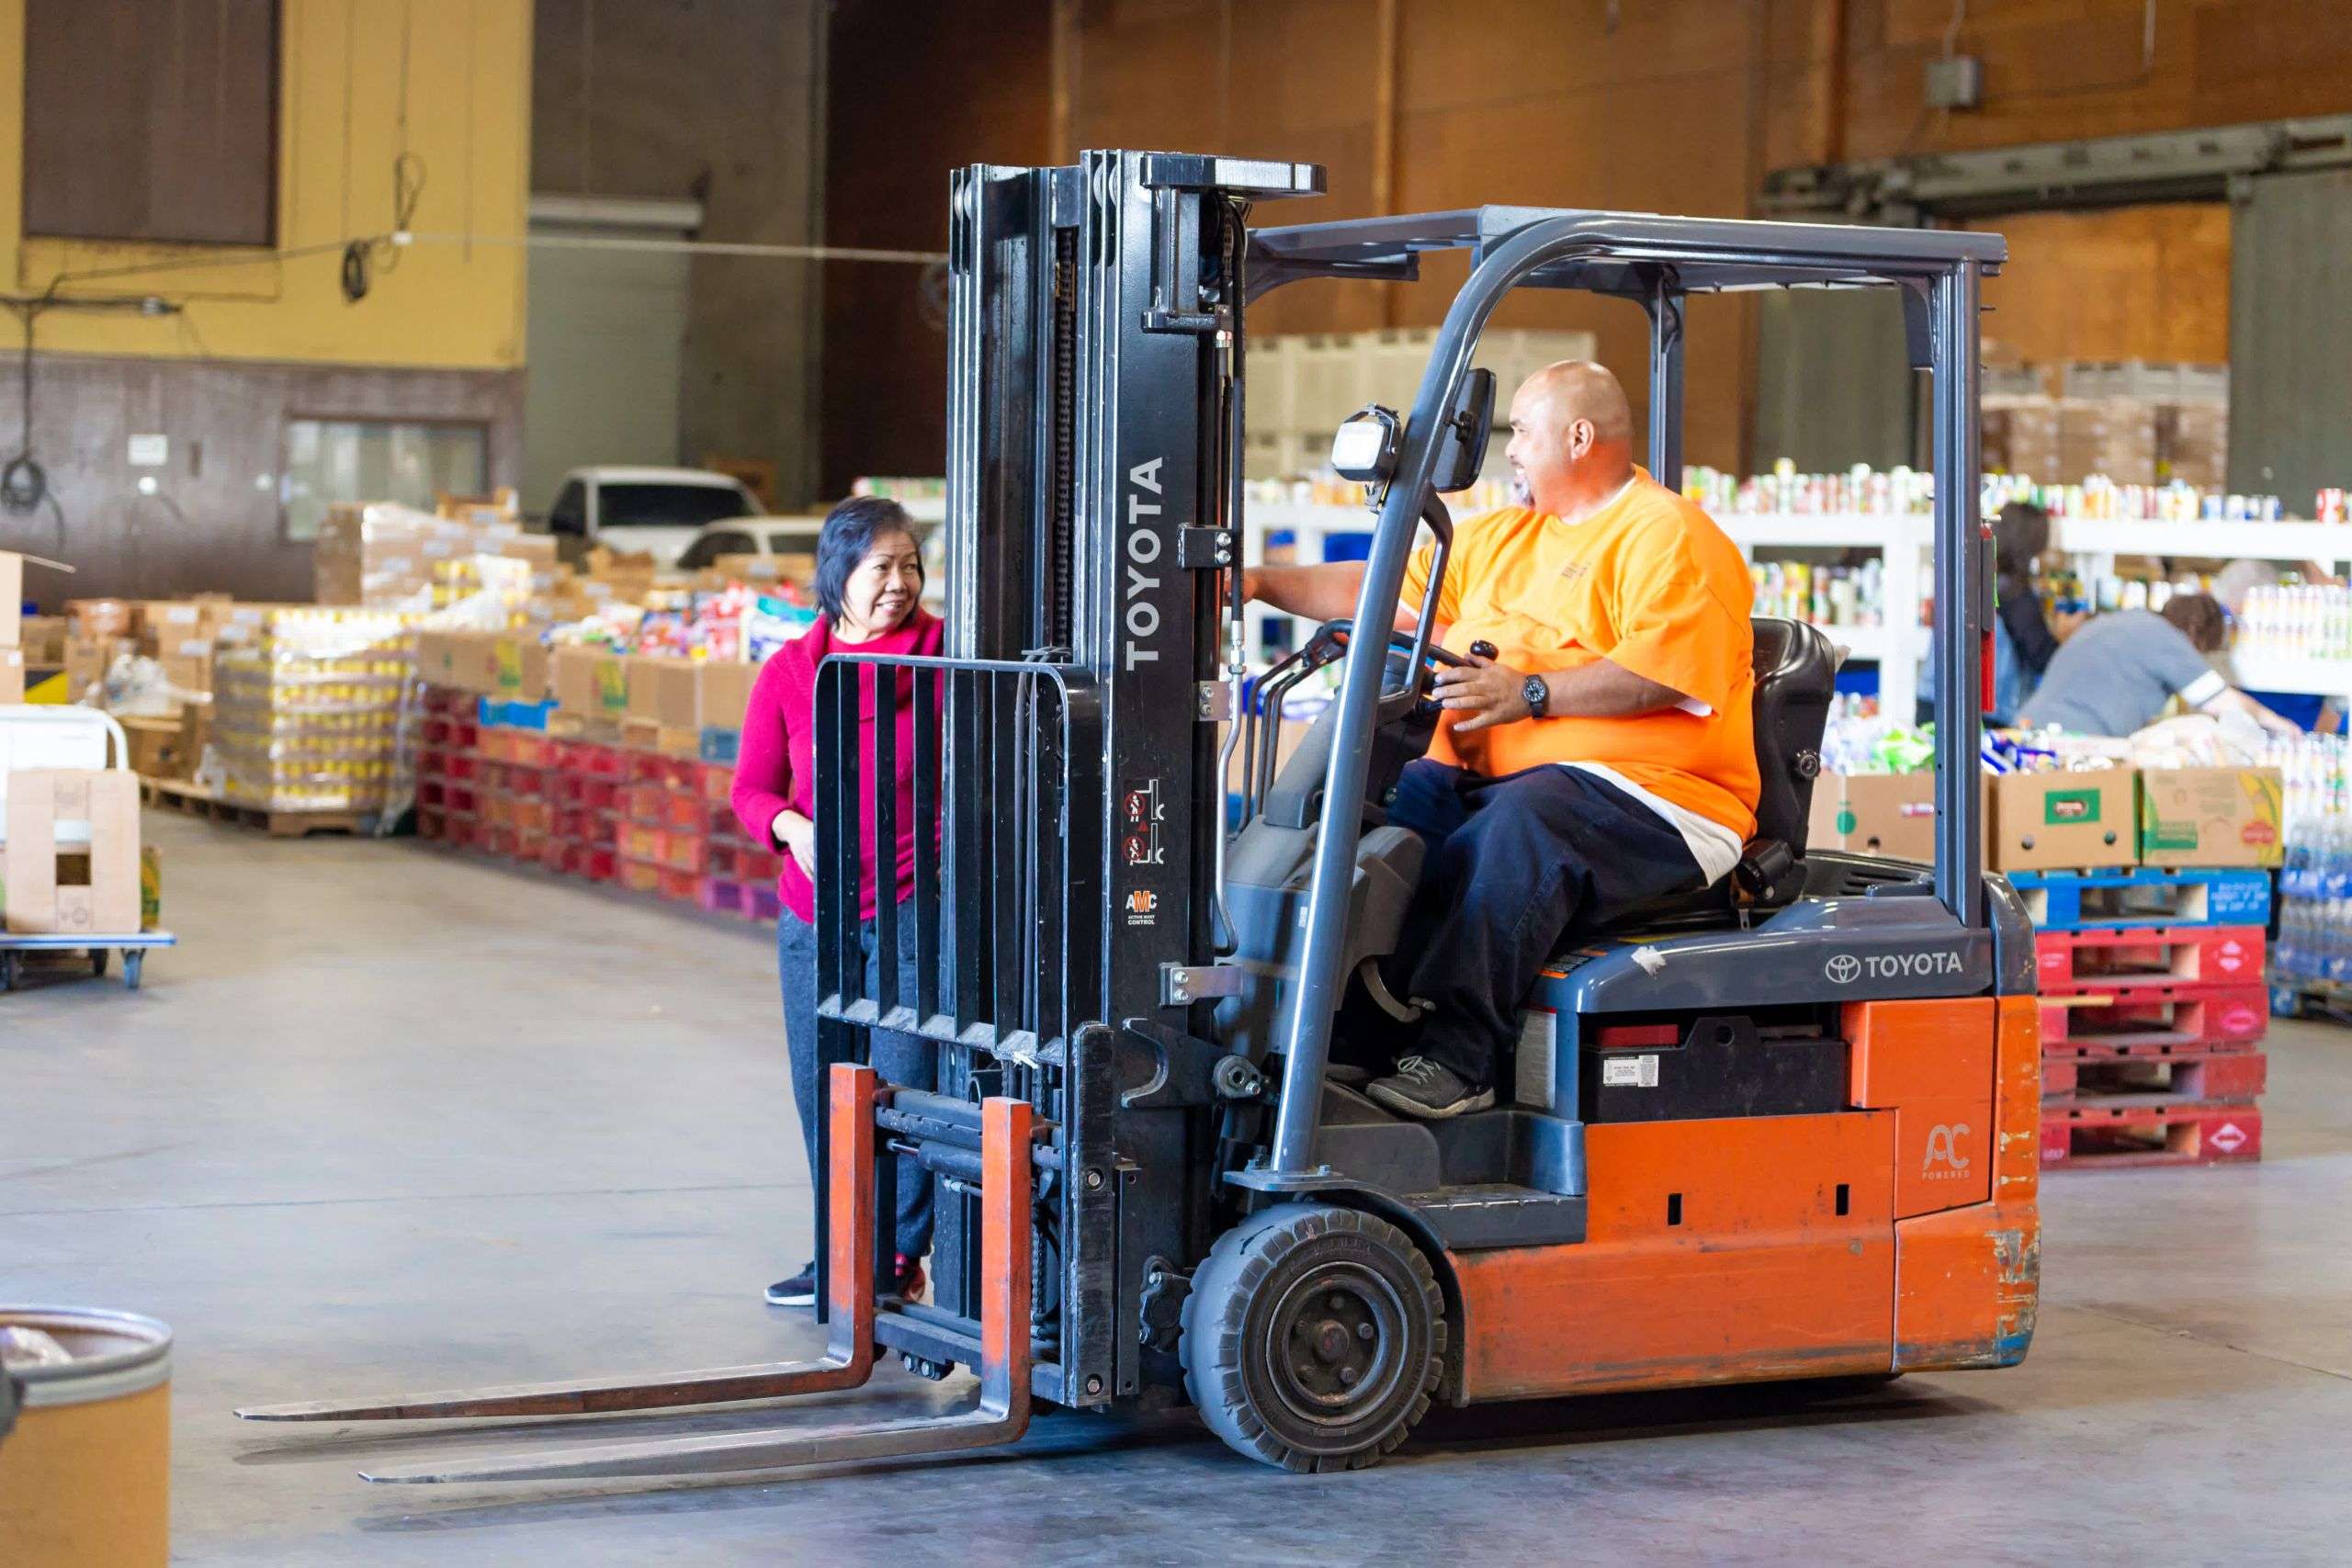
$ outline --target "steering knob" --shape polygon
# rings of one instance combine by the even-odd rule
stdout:
[[[1489,640],[1482,639],[1473,640],[1468,650],[1472,656],[1490,660],[1498,658],[1498,648]]]

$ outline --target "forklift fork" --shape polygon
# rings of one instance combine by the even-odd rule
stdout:
[[[1027,1428],[1030,1401],[1032,1108],[1023,1101],[993,1098],[983,1104],[983,1310],[979,1400],[973,1410],[957,1416],[788,1430],[766,1428],[703,1437],[547,1450],[498,1461],[447,1465],[424,1464],[361,1473],[369,1482],[416,1483],[672,1475],[778,1468],[878,1457],[952,1451],[1013,1441]],[[640,1411],[757,1400],[861,1387],[872,1373],[875,1342],[875,1111],[889,1093],[870,1066],[843,1063],[832,1067],[828,1355],[823,1359],[712,1369],[641,1381],[602,1380],[398,1395],[372,1402],[299,1404],[240,1409],[246,1419],[286,1421],[427,1419]]]

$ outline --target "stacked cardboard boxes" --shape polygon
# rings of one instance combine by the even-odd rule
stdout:
[[[435,588],[462,590],[453,568],[478,554],[496,555],[521,535],[519,521],[495,509],[452,508],[458,515],[438,515],[395,503],[377,502],[334,504],[323,519],[313,549],[314,584],[318,604],[334,605],[425,607],[435,603]]]

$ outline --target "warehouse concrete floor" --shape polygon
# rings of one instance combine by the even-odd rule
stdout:
[[[983,1456],[699,1486],[369,1489],[356,1467],[513,1444],[479,1434],[254,1427],[230,1418],[232,1404],[569,1374],[719,1365],[815,1352],[808,1318],[765,1308],[758,1288],[807,1255],[807,1189],[790,1125],[770,949],[762,935],[400,842],[280,841],[149,813],[180,951],[155,955],[142,993],[81,980],[0,998],[0,1296],[152,1312],[177,1330],[175,1544],[187,1563],[1248,1562],[1789,1561],[2340,1561],[2352,1522],[2343,1457],[2352,1427],[2352,1031],[2286,1025],[2274,1037],[2265,1163],[2232,1169],[2062,1174],[2047,1183],[2043,1313],[2030,1359],[2014,1372],[1919,1377],[1826,1407],[1770,1390],[1441,1413],[1384,1469],[1297,1479],[1241,1461],[1184,1418],[1138,1426],[1049,1416],[1017,1448]],[[591,1437],[718,1429],[945,1405],[956,1396],[890,1371],[876,1396],[835,1395],[797,1410],[607,1421]]]

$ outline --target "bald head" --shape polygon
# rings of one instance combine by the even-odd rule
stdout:
[[[1590,361],[1559,361],[1533,374],[1518,389],[1510,406],[1511,438],[1507,452],[1515,482],[1529,503],[1559,516],[1576,519],[1615,492],[1632,475],[1632,424],[1630,406],[1621,383],[1607,367]]]

